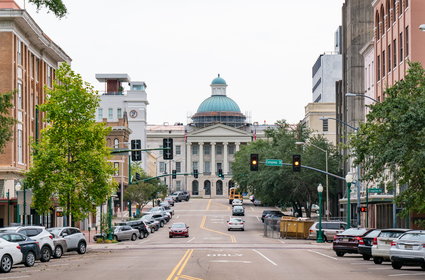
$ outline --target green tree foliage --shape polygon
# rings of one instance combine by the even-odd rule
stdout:
[[[146,206],[148,202],[152,201],[160,197],[164,197],[167,192],[167,187],[162,184],[154,184],[140,181],[137,184],[131,185],[126,189],[124,194],[124,198],[127,202],[129,200],[138,204],[138,208],[141,212],[143,210],[144,206]]]
[[[295,145],[296,141],[310,142],[315,145],[329,151],[329,172],[338,173],[338,163],[339,159],[333,146],[326,141],[323,137],[310,137],[310,132],[301,125],[299,125],[295,128],[291,128],[285,121],[279,121],[277,129],[271,129],[266,132],[267,140],[258,140],[242,147],[240,151],[235,155],[235,161],[232,166],[233,178],[238,184],[243,191],[249,191],[255,194],[256,198],[261,200],[265,203],[271,205],[290,205],[301,215],[301,207],[305,208],[308,216],[310,216],[311,205],[317,202],[317,186],[320,184],[325,185],[325,175],[315,171],[304,169],[300,172],[293,172],[291,167],[287,166],[281,167],[272,167],[260,164],[259,171],[251,173],[249,163],[251,153],[258,153],[260,158],[260,162],[264,162],[267,159],[281,159],[285,163],[292,163],[292,155],[299,154],[302,156],[302,165],[306,165],[320,169],[325,171],[325,153],[315,148],[307,145],[304,147]],[[330,177],[331,194],[335,194],[336,181]]]
[[[14,93],[2,93],[4,94],[0,94],[0,153],[2,153],[4,148],[6,144],[12,137],[12,125],[17,121],[10,116],[10,110],[13,106],[12,102],[13,94]]]
[[[41,139],[38,144],[33,143],[33,165],[27,174],[27,183],[33,189],[34,199],[34,206],[39,213],[47,213],[52,206],[56,203],[65,208],[68,215],[72,215],[74,220],[79,220],[95,209],[94,207],[103,203],[112,193],[115,188],[111,179],[113,168],[107,160],[111,151],[107,148],[105,138],[111,130],[102,123],[96,123],[94,119],[96,109],[99,102],[99,98],[91,86],[83,81],[80,75],[73,72],[68,64],[63,64],[56,72],[56,80],[51,91],[47,89],[47,102],[39,107],[41,112],[45,113],[48,126],[41,131]]]
[[[29,0],[29,2],[35,4],[38,10],[42,8],[43,7],[47,8],[49,12],[50,11],[52,12],[59,18],[60,18],[64,17],[67,13],[67,9],[63,2],[63,0]]]
[[[367,122],[362,124],[357,134],[350,140],[358,163],[361,163],[366,173],[364,178],[394,188],[394,182],[404,187],[402,192],[398,197],[398,202],[408,210],[425,213],[425,82],[425,71],[419,63],[410,63],[410,67],[405,78],[386,90],[384,101],[370,106],[371,110],[367,117]]]

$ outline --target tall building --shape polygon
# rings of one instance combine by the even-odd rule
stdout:
[[[13,127],[13,139],[7,143],[4,153],[0,155],[0,227],[11,223],[20,221],[23,217],[17,213],[17,192],[23,188],[22,180],[31,163],[31,139],[38,139],[40,130],[46,125],[43,119],[43,114],[38,113],[36,106],[45,102],[46,98],[44,87],[52,87],[52,82],[55,76],[55,71],[62,62],[71,63],[71,58],[53,41],[48,37],[28,13],[22,9],[12,0],[0,0],[0,93],[16,91],[13,101],[13,107],[9,113],[18,121]],[[29,212],[31,216],[30,223],[52,225],[53,217],[49,216],[42,219],[33,211]]]
[[[129,75],[125,74],[96,74],[96,79],[100,82],[105,83],[105,90],[100,97],[101,100],[97,112],[96,120],[99,122],[117,122],[126,114],[128,118],[128,127],[131,131],[128,142],[119,143],[120,147],[130,148],[130,141],[132,140],[141,139],[141,149],[146,149],[147,104],[148,106],[147,94],[145,90],[147,86],[144,82],[131,81]],[[148,170],[147,161],[148,155],[144,152],[142,152],[142,166],[144,170]],[[126,91],[124,90],[123,83],[128,83],[130,89]]]

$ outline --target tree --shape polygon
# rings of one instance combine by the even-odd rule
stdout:
[[[425,98],[425,71],[419,63],[410,63],[408,73],[403,79],[385,91],[385,99],[381,102],[370,106],[371,110],[367,117],[367,122],[361,125],[357,134],[352,137],[351,142],[356,159],[356,163],[361,164],[365,171],[364,179],[394,188],[395,184],[402,186],[403,190],[397,198],[398,203],[406,208],[405,215],[410,211],[416,211],[420,213],[425,213]]]
[[[138,204],[138,208],[141,213],[144,207],[151,201],[156,199],[159,197],[163,197],[167,192],[167,187],[162,184],[155,184],[141,181],[136,184],[131,185],[125,190],[124,199],[129,200]]]
[[[38,10],[40,10],[42,6],[43,7],[47,8],[49,12],[50,11],[52,12],[59,18],[60,18],[64,17],[67,13],[67,9],[62,0],[29,0],[29,2],[35,4]]]
[[[96,109],[99,103],[99,98],[91,86],[83,81],[80,75],[73,72],[68,64],[62,64],[56,72],[56,80],[51,90],[47,89],[47,102],[39,106],[41,112],[45,113],[48,126],[41,131],[41,140],[33,145],[33,165],[27,173],[27,185],[33,189],[33,200],[34,206],[39,213],[47,213],[56,203],[65,208],[66,214],[76,220],[86,217],[89,212],[94,210],[96,205],[101,205],[113,192],[115,187],[111,179],[113,168],[107,160],[110,155],[110,151],[106,144],[105,138],[111,130],[102,123],[96,123],[94,118]]]
[[[13,95],[13,93],[2,93],[4,94],[0,94],[0,153],[3,153],[4,148],[6,144],[12,137],[12,125],[15,124],[16,120],[12,117],[10,115],[10,111],[9,109],[13,107],[12,101]]]

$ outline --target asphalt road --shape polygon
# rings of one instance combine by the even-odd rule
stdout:
[[[406,268],[394,270],[388,262],[377,266],[371,261],[363,261],[359,255],[347,255],[342,258],[336,257],[329,244],[318,244],[310,240],[271,239],[263,237],[261,220],[259,219],[264,208],[251,206],[251,202],[245,204],[246,231],[227,231],[226,222],[231,214],[231,208],[225,199],[193,199],[188,202],[177,203],[175,207],[175,215],[171,222],[182,221],[190,225],[190,238],[168,238],[168,225],[143,240],[121,242],[117,244],[96,244],[90,245],[88,254],[82,255],[71,253],[58,260],[53,259],[48,263],[38,263],[30,269],[20,265],[7,274],[0,274],[0,279],[49,279],[78,280],[133,279],[174,280],[185,279],[189,280],[242,279],[314,279],[341,280],[360,279],[364,280],[391,279],[425,279],[425,272],[418,267]]]

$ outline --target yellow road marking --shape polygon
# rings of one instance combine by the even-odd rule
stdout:
[[[227,233],[223,233],[223,232],[213,230],[205,227],[206,217],[207,216],[203,216],[202,222],[201,223],[200,228],[208,231],[220,234],[230,237],[232,243],[236,243],[236,239],[235,236]]]
[[[173,279],[173,277],[177,270],[185,259],[187,255],[188,255],[191,250],[187,250],[184,255],[180,260],[179,263],[175,266],[170,274],[167,278],[167,280],[169,280]]]
[[[210,199],[207,206],[206,210],[208,211],[211,205],[212,200]]]
[[[191,256],[193,252],[193,249],[191,249],[189,253],[186,258],[186,259],[181,266],[177,274],[178,276],[181,275],[181,274],[183,270],[187,264],[187,263]]]
[[[179,277],[184,279],[191,280],[202,280],[204,279],[198,278],[197,278],[185,275],[182,275]]]

